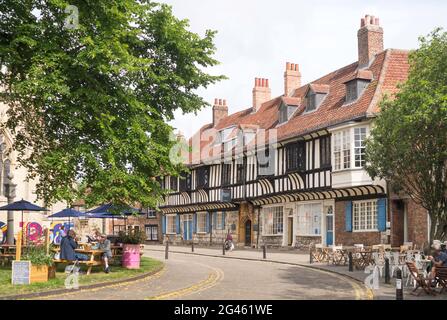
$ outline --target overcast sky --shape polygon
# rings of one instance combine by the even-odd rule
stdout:
[[[357,34],[360,24],[360,19],[366,14],[374,15],[380,18],[380,23],[384,30],[384,43],[386,48],[412,49],[418,47],[418,36],[427,34],[436,27],[447,29],[447,1],[443,0],[336,0],[207,0],[159,0],[171,5],[176,17],[190,20],[190,30],[203,35],[206,29],[218,30],[215,42],[217,49],[216,57],[222,64],[208,70],[211,74],[225,74],[229,79],[198,92],[211,104],[215,98],[227,99],[230,114],[251,106],[254,77],[269,78],[273,98],[283,93],[283,75],[286,62],[299,63],[302,76],[302,85],[357,60]],[[212,121],[211,107],[199,111],[196,115],[177,112],[175,120],[171,124],[188,138],[203,125]]]

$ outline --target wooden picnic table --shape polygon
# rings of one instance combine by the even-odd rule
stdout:
[[[94,249],[75,249],[75,252],[82,254],[84,254],[88,256],[88,260],[84,261],[78,261],[79,264],[83,264],[87,266],[87,275],[89,275],[93,266],[102,266],[103,264],[102,256],[105,251],[104,250]],[[72,263],[73,261],[64,260],[60,259],[53,259],[54,264],[61,263]],[[60,248],[54,248],[53,250],[57,252],[60,251]]]

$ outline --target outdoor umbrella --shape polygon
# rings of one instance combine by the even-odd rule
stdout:
[[[131,215],[135,213],[139,213],[140,210],[128,206],[123,208],[120,208],[109,203],[110,204],[105,204],[87,212],[86,217],[91,218],[96,218],[103,219],[112,218],[112,229],[114,229],[114,218],[121,219],[125,219],[125,229],[127,224],[127,217],[125,216]]]
[[[49,216],[49,218],[68,218],[69,222],[69,226],[70,224],[71,218],[76,218],[85,216],[85,213],[75,210],[71,208],[67,208],[54,214]]]
[[[21,217],[22,229],[22,239],[23,237],[23,211],[46,211],[48,210],[44,208],[31,203],[27,201],[22,199],[22,200],[14,202],[4,206],[0,207],[0,211],[21,211],[22,213]]]

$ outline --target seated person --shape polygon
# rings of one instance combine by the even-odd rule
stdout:
[[[105,267],[104,269],[105,273],[109,273],[111,271],[110,270],[108,262],[112,257],[111,247],[111,243],[110,240],[108,240],[106,235],[105,234],[101,234],[99,238],[99,249],[105,251],[103,254],[102,258],[104,262]]]
[[[77,242],[76,241],[76,234],[73,230],[69,230],[67,236],[63,237],[61,241],[60,248],[60,259],[64,260],[75,261],[79,260],[80,261],[84,261],[88,260],[88,258],[85,254],[76,253],[75,250],[78,246]]]
[[[436,274],[436,268],[439,267],[447,267],[447,253],[443,252],[440,245],[435,245],[433,246],[434,250],[434,256],[429,256],[428,259],[432,261],[432,267],[430,275],[431,278],[434,278]]]
[[[87,238],[88,238],[88,242],[95,242],[99,241],[100,236],[101,238],[101,233],[96,229],[92,235],[88,235]]]

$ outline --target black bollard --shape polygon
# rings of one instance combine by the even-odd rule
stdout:
[[[169,247],[169,243],[167,239],[166,243],[165,252],[165,258],[167,261],[168,257]]]
[[[399,268],[396,273],[396,300],[403,300],[403,294],[402,277],[402,272]]]
[[[390,284],[390,273],[389,258],[386,257],[385,260],[385,282],[386,284]]]
[[[191,251],[194,252],[194,242],[192,242],[191,245]]]
[[[263,259],[266,259],[266,246],[264,243],[263,248]]]
[[[349,252],[348,254],[348,258],[349,272],[353,272],[353,261],[352,252]]]
[[[222,250],[222,254],[225,255],[225,241],[223,244]]]
[[[312,244],[309,248],[309,261],[311,265],[313,262],[313,247]]]

